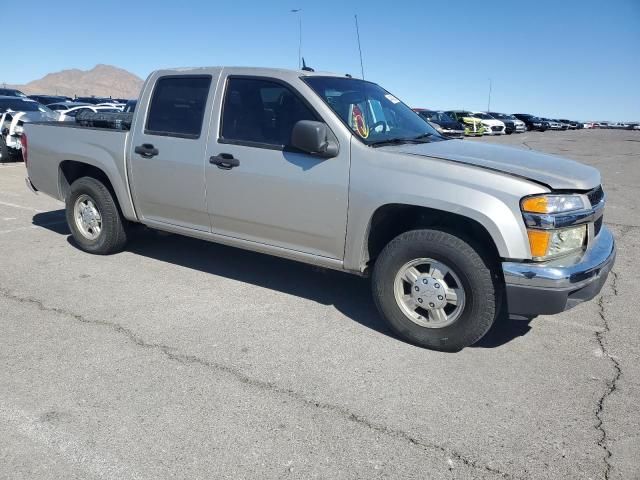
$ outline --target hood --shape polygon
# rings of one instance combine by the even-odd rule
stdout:
[[[595,168],[570,160],[538,152],[492,144],[458,140],[448,140],[419,144],[408,144],[381,148],[387,151],[427,157],[432,157],[467,164],[498,171],[529,179],[547,186],[555,190],[590,190],[600,185],[600,172]]]
[[[55,121],[58,119],[58,115],[54,113],[42,112],[38,111],[28,112],[6,112],[6,117],[17,118],[18,122],[26,123],[31,122],[38,122]]]
[[[491,126],[504,126],[504,124],[502,121],[494,119],[479,119],[483,124]]]
[[[482,122],[478,119],[471,117],[462,117],[461,120],[466,123],[474,124],[476,123],[480,123]]]
[[[20,117],[20,121],[25,122],[36,122],[51,121],[55,121],[58,119],[58,115],[46,112],[25,112],[23,116]]]

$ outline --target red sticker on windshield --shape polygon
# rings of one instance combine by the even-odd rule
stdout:
[[[352,111],[352,119],[353,127],[359,135],[363,138],[367,138],[369,135],[369,130],[365,122],[363,114],[359,106],[354,104]]]

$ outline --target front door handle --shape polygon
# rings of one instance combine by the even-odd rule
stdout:
[[[151,158],[159,154],[159,150],[151,144],[144,144],[135,147],[134,152],[145,158]]]
[[[210,163],[217,166],[221,169],[229,170],[240,165],[240,161],[232,156],[234,155],[224,153],[218,154],[220,155],[210,157]]]

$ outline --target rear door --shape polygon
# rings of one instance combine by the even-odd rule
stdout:
[[[348,141],[342,141],[338,157],[327,159],[301,152],[290,147],[292,128],[298,120],[324,121],[317,112],[292,85],[273,78],[230,75],[219,89],[217,105],[221,105],[221,123],[212,122],[208,153],[211,158],[206,170],[206,184],[208,208],[214,233],[335,259],[343,259],[346,229],[350,154]],[[218,161],[227,158],[228,164]]]
[[[147,223],[159,222],[204,231],[210,231],[209,215],[206,206],[204,174],[207,128],[215,86],[219,75],[219,71],[213,73],[184,75],[171,73],[157,77],[152,92],[146,92],[138,106],[140,110],[137,114],[129,152],[132,194],[138,214]]]

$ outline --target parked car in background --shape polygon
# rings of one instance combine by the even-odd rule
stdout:
[[[471,112],[474,118],[480,119],[485,129],[484,135],[502,135],[506,133],[506,126],[504,122],[498,120],[483,112]]]
[[[57,117],[56,114],[45,106],[26,97],[12,96],[0,96],[0,162],[5,162],[11,160],[17,160],[21,159],[23,124],[30,122],[56,121]]]
[[[107,102],[103,103],[97,104],[97,106],[102,107],[108,107],[120,110],[121,111],[124,109],[125,105],[124,103],[110,102]]]
[[[562,124],[559,122],[552,119],[547,118],[543,117],[542,120],[546,122],[547,122],[548,125],[550,130],[562,130]]]
[[[545,132],[549,127],[549,123],[536,116],[529,114],[515,113],[514,116],[518,119],[525,123],[527,131],[538,131]]]
[[[569,129],[574,130],[578,128],[578,122],[573,121],[565,119],[560,119],[560,122],[567,125]]]
[[[96,113],[100,112],[103,113],[119,113],[123,111],[121,109],[108,106],[86,105],[82,105],[73,107],[67,110],[63,110],[59,111],[59,121],[75,121],[75,118],[79,113],[89,111]]]
[[[51,109],[55,111],[65,111],[75,107],[85,106],[89,106],[93,105],[84,102],[68,101],[64,101],[62,102],[46,105]]]
[[[518,133],[522,133],[526,131],[526,127],[525,123],[517,118],[513,115],[496,112],[486,112],[491,116],[503,122],[507,128],[507,133],[512,133],[508,130],[512,128],[512,132]],[[507,123],[511,121],[512,127],[511,126]]]
[[[0,96],[19,97],[26,97],[28,96],[21,91],[16,89],[4,88],[0,88]]]
[[[126,113],[130,113],[134,112],[137,105],[137,100],[128,100],[125,105],[124,109],[122,110]]]
[[[92,96],[88,97],[87,96],[83,97],[76,97],[73,101],[92,104],[97,105],[101,103],[109,103],[113,102],[113,99],[105,97],[98,97]]]
[[[432,125],[438,132],[447,137],[452,138],[464,138],[465,132],[465,126],[452,118],[444,112],[425,109],[414,109],[420,116],[432,124]]]
[[[63,102],[72,100],[70,97],[54,95],[29,95],[29,99],[30,98],[46,106],[55,103]]]
[[[482,123],[480,119],[475,118],[471,112],[462,110],[454,110],[450,111],[445,112],[448,116],[462,124],[464,126],[465,136],[482,136],[485,132],[485,128]]]

